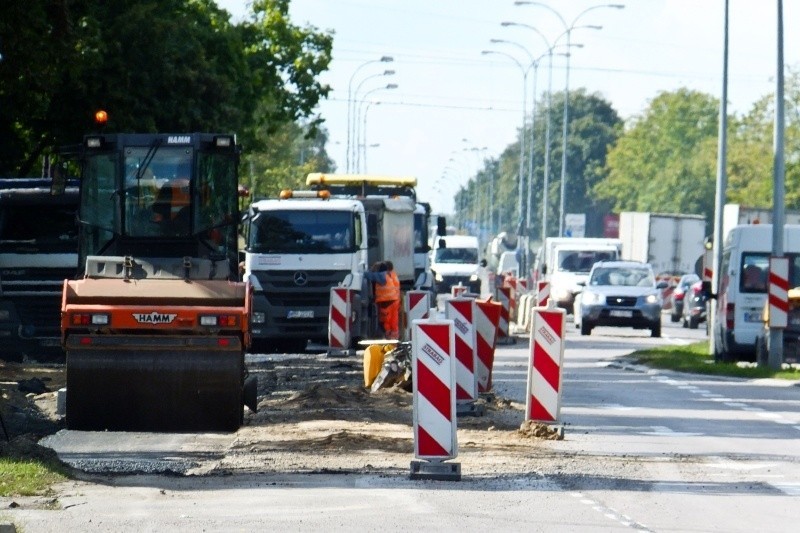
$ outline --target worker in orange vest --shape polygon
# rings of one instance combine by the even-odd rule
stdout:
[[[391,295],[393,299],[388,307],[388,315],[386,324],[391,328],[386,336],[391,339],[399,339],[399,321],[401,298],[401,292],[399,278],[394,270],[393,263],[387,260],[386,262],[388,277],[388,281],[393,288]]]
[[[375,300],[378,311],[378,317],[385,334],[386,338],[395,339],[399,338],[399,282],[394,272],[389,270],[389,265],[385,262],[375,263],[367,274],[367,278],[371,281],[375,282],[374,288]]]

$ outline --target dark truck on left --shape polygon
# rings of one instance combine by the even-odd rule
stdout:
[[[64,362],[64,352],[61,346],[60,313],[63,283],[65,279],[75,277],[78,265],[77,212],[79,201],[77,182],[69,181],[54,187],[50,178],[0,178],[0,359],[19,361],[26,359],[48,362]]]

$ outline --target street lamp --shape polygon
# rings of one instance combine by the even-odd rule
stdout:
[[[361,108],[369,95],[382,90],[390,90],[398,88],[397,84],[390,83],[384,86],[374,88],[366,92],[361,99],[356,102],[356,115],[354,123],[355,127],[355,161],[354,163],[355,167],[355,172],[360,172],[360,152],[361,129],[359,126],[359,117],[361,117]]]
[[[355,69],[350,78],[348,84],[347,109],[347,143],[346,166],[348,171],[350,171],[351,138],[350,136],[352,131],[352,107],[353,103],[352,92],[352,83],[357,73],[363,68],[371,64],[382,62],[393,62],[393,56],[382,56],[381,58],[374,60],[370,60],[360,65]]]
[[[360,148],[358,135],[359,121],[360,117],[358,111],[358,106],[354,110],[354,116],[352,120],[352,142],[350,146],[350,152],[348,156],[354,165],[358,157]],[[359,101],[359,92],[366,82],[379,77],[390,76],[395,74],[395,70],[386,70],[382,73],[378,73],[368,76],[361,80],[354,90],[353,93],[353,99],[354,105],[357,105]],[[351,170],[349,167],[347,171]]]
[[[518,212],[518,222],[521,227],[523,220],[523,207],[524,185],[524,150],[526,133],[527,95],[527,82],[528,70],[513,56],[504,52],[493,50],[482,50],[481,55],[501,55],[513,61],[519,68],[523,76],[523,81],[522,94],[523,98],[522,109],[522,133],[520,141],[520,156],[519,167],[518,200],[517,208]],[[499,39],[491,39],[491,43],[506,43],[521,46],[511,41],[506,41]]]
[[[559,236],[563,236],[564,232],[565,213],[564,212],[567,157],[568,115],[569,109],[569,78],[570,56],[568,50],[566,57],[564,107],[562,125],[562,157],[560,191],[559,232]],[[554,14],[561,22],[564,28],[564,32],[554,41],[558,41],[560,37],[566,35],[568,49],[570,46],[571,32],[575,28],[578,21],[583,15],[592,10],[603,8],[623,9],[625,4],[601,4],[592,6],[583,10],[568,24],[558,11],[546,4],[534,1],[520,0],[515,0],[514,5],[530,5],[542,7]],[[585,26],[586,28],[597,29],[601,29],[601,26]]]
[[[380,105],[381,101],[371,101],[367,103],[363,113],[361,132],[361,140],[358,144],[359,149],[363,150],[364,173],[367,173],[367,147],[376,147],[380,145],[376,144],[372,145],[367,145],[367,118],[368,112],[372,105]],[[358,168],[356,172],[360,172],[360,168]]]

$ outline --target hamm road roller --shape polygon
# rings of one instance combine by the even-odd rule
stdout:
[[[102,134],[86,136],[77,154],[81,169],[79,221],[79,279],[64,281],[61,310],[62,343],[66,353],[66,424],[69,429],[166,432],[235,431],[242,425],[245,405],[256,410],[256,380],[248,378],[243,356],[250,342],[249,325],[251,288],[239,280],[237,237],[239,214],[238,166],[240,151],[234,135],[194,133],[190,134]]]

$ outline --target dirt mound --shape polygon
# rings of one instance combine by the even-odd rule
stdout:
[[[563,433],[554,428],[545,424],[527,420],[522,423],[518,431],[518,434],[527,438],[531,438],[549,440],[563,440]]]
[[[331,387],[320,384],[312,384],[304,390],[293,394],[283,403],[290,405],[310,409],[353,407],[362,406],[366,402],[368,394],[362,389],[356,387],[348,386]]]

